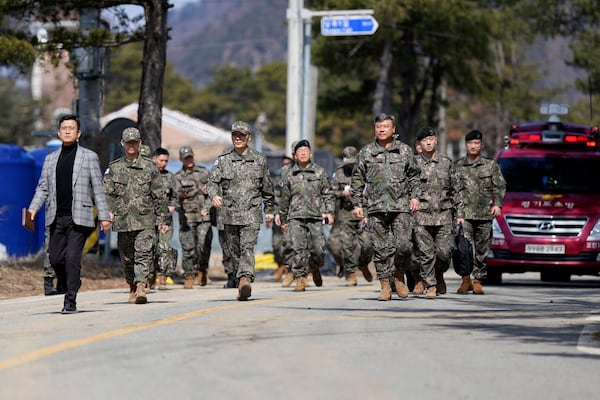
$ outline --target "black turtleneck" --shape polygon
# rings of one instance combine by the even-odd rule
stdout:
[[[57,215],[67,216],[72,214],[72,181],[74,162],[77,149],[77,144],[69,146],[62,146],[60,155],[57,163],[56,170],[57,209]]]

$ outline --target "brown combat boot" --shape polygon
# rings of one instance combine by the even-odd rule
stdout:
[[[299,292],[305,291],[306,285],[306,278],[305,276],[301,276],[296,279],[296,285],[294,289],[294,291]]]
[[[130,284],[130,291],[129,296],[128,303],[133,304],[136,302],[136,285],[134,284]]]
[[[279,264],[279,265],[273,276],[273,280],[279,282],[277,281],[281,281],[283,276],[286,271],[286,267],[281,264]]]
[[[373,281],[373,277],[369,269],[368,264],[359,264],[358,268],[361,272],[362,273],[364,278],[367,282],[371,282]]]
[[[192,289],[193,287],[193,278],[195,278],[191,275],[187,275],[189,276],[185,276],[184,284],[183,288],[186,289]]]
[[[395,288],[397,293],[400,298],[407,298],[408,296],[408,288],[406,285],[405,280],[404,273],[396,269],[395,273],[394,274],[394,280]]]
[[[197,274],[197,284],[200,286],[206,286],[208,282],[208,275],[206,270],[199,270]]]
[[[323,284],[322,277],[320,273],[320,271],[318,267],[317,267],[310,268],[310,269],[312,276],[312,278],[314,282],[317,287],[321,287]]]
[[[356,272],[351,272],[348,276],[346,284],[346,286],[357,286],[357,281]]]
[[[415,285],[413,289],[413,294],[417,294],[420,295],[424,293],[425,291],[424,285],[421,277],[419,276],[421,275],[415,275]]]
[[[244,301],[248,300],[249,297],[251,297],[251,279],[248,277],[241,277],[239,283],[237,300],[240,301]]]
[[[462,278],[462,282],[457,291],[458,294],[468,294],[469,290],[473,290],[473,286],[471,282],[470,276],[463,276]]]
[[[484,293],[483,287],[481,281],[477,279],[474,279],[472,282],[472,286],[473,294],[479,295],[483,295]]]
[[[436,297],[436,291],[437,291],[435,286],[431,286],[429,287],[428,287],[425,293],[425,299],[435,299]]]
[[[392,294],[391,286],[389,280],[390,279],[380,279],[381,291],[379,297],[376,299],[379,301],[390,301],[391,299],[391,292]]]
[[[135,303],[138,304],[144,304],[147,302],[147,298],[145,288],[146,290],[146,284],[142,282],[138,282],[136,286],[135,299]]]
[[[155,289],[156,285],[156,276],[157,278],[156,272],[152,272],[149,277],[147,291],[145,292],[149,293],[150,291],[150,289]]]
[[[293,273],[291,272],[289,268],[286,268],[286,271],[283,276],[282,281],[282,287],[289,287],[293,283],[294,279]]]
[[[167,288],[166,283],[166,279],[167,279],[166,275],[159,275],[159,280],[158,289],[161,290],[166,290]]]
[[[447,287],[444,278],[443,272],[435,270],[436,284],[436,289],[437,293],[441,294],[445,294],[447,291]]]

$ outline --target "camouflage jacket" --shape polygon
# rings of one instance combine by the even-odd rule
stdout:
[[[207,194],[204,194],[203,189],[205,190],[208,182],[209,172],[205,167],[200,166],[196,166],[191,170],[187,170],[183,168],[175,174],[175,191],[178,202],[178,212],[184,214],[188,222],[206,222],[210,221],[210,216],[201,216],[200,211],[206,208],[209,203]]]
[[[110,210],[114,215],[113,230],[117,232],[132,231],[153,228],[157,225],[167,224],[167,209],[166,192],[162,187],[159,175],[159,171],[153,161],[145,157],[139,157],[133,162],[128,161],[125,156],[112,162],[109,166],[104,177],[104,188]]]
[[[281,198],[279,209],[282,224],[286,224],[290,219],[312,219],[321,220],[324,213],[334,214],[334,200],[331,193],[326,171],[321,167],[311,162],[307,167],[302,168],[295,164],[284,177],[281,183]]]
[[[175,190],[175,181],[174,176],[170,171],[165,170],[163,171],[159,171],[159,180],[161,188],[165,192],[166,204],[170,207],[177,208],[177,198]],[[166,221],[169,226],[173,225],[172,224],[172,217],[171,213],[167,212],[167,217]]]
[[[421,184],[420,208],[415,215],[415,222],[421,225],[442,225],[451,224],[454,218],[464,218],[464,209],[461,194],[461,183],[456,173],[454,165],[451,159],[436,152],[435,152],[430,160],[422,154],[415,156],[416,160],[421,170],[421,174],[420,178]]]
[[[461,158],[455,162],[456,171],[461,182],[464,207],[464,214],[466,219],[487,220],[492,220],[491,209],[494,205],[502,207],[506,189],[506,183],[498,165],[494,160],[480,156],[477,160],[472,161],[467,157]]]
[[[246,225],[262,223],[262,203],[264,203],[264,212],[268,214],[274,214],[274,194],[266,157],[252,149],[248,149],[248,153],[243,156],[231,149],[218,157],[209,175],[208,194],[210,199],[216,196],[222,196],[221,222],[227,225]]]
[[[402,142],[394,140],[390,148],[385,148],[376,141],[363,147],[359,152],[353,173],[352,184],[352,202],[354,207],[363,207],[366,214],[384,212],[410,212],[409,203],[411,199],[420,199],[420,189],[419,185],[420,171],[411,148]]]
[[[348,220],[359,220],[352,213],[353,207],[351,198],[343,198],[342,193],[346,187],[350,188],[352,181],[352,169],[347,166],[339,166],[333,174],[331,185],[332,194],[336,200],[335,203],[335,221]]]

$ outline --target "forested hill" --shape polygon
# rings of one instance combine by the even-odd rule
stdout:
[[[287,52],[287,35],[286,12],[289,0],[198,0],[200,1],[174,8],[169,16],[168,25],[173,28],[170,33],[171,39],[168,45],[168,58],[177,72],[193,80],[195,86],[200,87],[210,81],[212,68],[226,65],[232,65],[238,67],[249,67],[254,69],[273,61],[285,61]]]

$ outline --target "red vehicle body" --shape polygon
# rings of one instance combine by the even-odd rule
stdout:
[[[495,157],[507,182],[507,190],[501,216],[494,220],[492,245],[487,260],[489,283],[500,283],[503,271],[508,273],[535,271],[540,272],[543,281],[568,281],[571,275],[598,275],[600,271],[600,155],[598,128],[561,122],[556,114],[565,108],[551,105],[543,109],[553,114],[548,121],[512,126],[506,149],[499,151]]]

